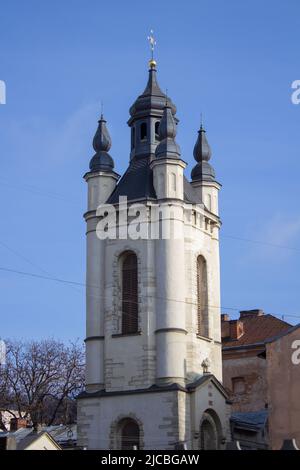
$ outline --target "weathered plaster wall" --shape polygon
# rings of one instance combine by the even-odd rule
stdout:
[[[268,400],[270,404],[269,411],[269,426],[270,442],[272,449],[279,449],[282,445],[283,439],[295,439],[300,447],[300,363],[293,365],[292,358],[292,353],[297,360],[297,350],[292,348],[293,342],[296,347],[296,341],[300,341],[300,327],[287,335],[282,337],[271,343],[267,343],[267,359],[268,365],[267,369],[268,391]],[[298,343],[298,350],[299,352],[300,343]],[[298,353],[298,357],[300,360],[300,353]]]
[[[258,411],[264,409],[266,404],[268,403],[267,391],[266,368],[266,360],[255,355],[250,355],[249,353],[245,352],[236,357],[229,358],[224,353],[223,358],[223,384],[228,391],[230,391],[230,398],[233,402],[232,408],[232,412],[239,412]],[[232,388],[232,379],[237,377],[243,377],[245,380],[245,391],[242,393],[233,393]]]

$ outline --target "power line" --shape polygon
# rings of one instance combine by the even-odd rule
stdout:
[[[47,276],[43,276],[32,273],[21,271],[14,270],[7,268],[0,268],[2,270],[6,270],[9,272],[13,272],[17,274],[40,278],[45,280],[49,280],[66,284],[77,292],[79,291],[74,285],[82,287],[91,287],[99,290],[99,286],[88,285],[85,283],[80,283],[73,281],[61,279],[53,276],[47,271],[41,267],[19,253],[15,250],[10,247],[6,244],[0,241],[0,244],[13,253],[33,266],[38,268],[41,271],[48,275]],[[198,306],[197,302],[167,298],[168,297],[150,296],[142,296],[148,298],[152,298],[171,301],[180,302],[185,304],[189,304],[194,306]],[[221,306],[205,305],[205,307],[210,308],[215,308],[223,310],[227,310],[238,311],[242,310],[238,307],[225,307]],[[275,316],[281,316],[282,320],[284,320],[284,317],[296,318],[300,318],[300,315],[288,314],[272,314]],[[90,293],[86,295],[90,298],[94,298],[101,299],[102,297],[96,294]],[[126,315],[130,315],[127,311]],[[140,302],[136,302],[137,304]]]
[[[36,186],[23,184],[24,185],[15,185],[11,184],[6,180],[2,177],[0,177],[1,183],[3,185],[10,188],[15,189],[20,189],[22,190],[38,196],[43,196],[48,197],[52,199],[59,200],[67,203],[77,205],[78,207],[78,203],[65,197],[64,195],[50,191],[45,191],[45,189],[44,188],[40,188]]]
[[[275,248],[279,248],[291,250],[296,251],[300,251],[300,248],[295,247],[291,247],[283,245],[276,244],[268,242],[259,241],[246,238],[239,237],[223,234],[221,234],[220,238],[225,237],[223,238],[228,238],[241,241],[249,242],[251,243],[258,244],[275,247]]]
[[[1,245],[21,259],[22,259],[28,263],[42,272],[49,276],[51,276],[51,273],[29,259],[21,254],[17,251],[13,249],[6,244],[0,241],[0,245]],[[70,287],[78,292],[79,292],[78,289],[72,286],[70,286]]]
[[[46,276],[41,275],[24,271],[20,271],[8,268],[2,267],[0,267],[0,270],[3,271],[14,273],[22,275],[29,276],[35,278],[40,278],[45,280],[49,280],[61,283],[75,285],[84,287],[87,285],[86,284],[74,281],[67,280],[54,277]]]
[[[22,259],[34,267],[48,275],[50,275],[50,273],[26,257],[10,247],[6,244],[0,241],[0,245],[4,247],[9,251],[21,259]]]
[[[3,185],[10,187],[24,190],[33,194],[39,195],[43,195],[47,197],[69,203],[73,204],[78,206],[78,202],[75,202],[75,200],[71,200],[62,195],[61,194],[49,191],[46,191],[42,188],[36,186],[30,185],[12,185],[6,182],[6,180],[2,177],[0,177],[0,180],[4,181]],[[299,252],[300,248],[277,244],[265,241],[256,240],[249,238],[240,237],[231,235],[226,235],[221,232],[220,239],[225,238],[256,244],[268,246],[275,248],[285,249]]]
[[[0,266],[0,271],[8,272],[26,276],[34,278],[38,278],[49,281],[52,281],[64,284],[80,286],[81,287],[90,287],[96,289],[100,289],[100,287],[80,282],[63,279],[55,277],[46,276],[33,273],[25,271],[21,271],[13,269]],[[181,303],[188,305],[192,305],[197,306],[198,304],[197,302],[193,302],[160,296],[145,295],[139,297],[144,298],[148,298],[164,300]],[[205,307],[225,310],[242,311],[244,308],[236,307],[227,307],[219,305],[217,306],[209,305]],[[284,314],[285,317],[289,317],[300,318],[300,314]],[[90,294],[90,296],[100,299],[105,299],[104,296]],[[282,314],[278,314],[270,312],[271,315],[278,316],[283,316]]]

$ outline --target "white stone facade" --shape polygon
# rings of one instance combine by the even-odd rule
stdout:
[[[201,421],[205,413],[211,416],[216,424],[220,450],[225,447],[225,441],[229,434],[228,407],[224,406],[224,397],[212,382],[208,380],[206,384],[197,388],[192,394],[179,390],[169,390],[141,392],[124,394],[113,394],[101,397],[83,398],[79,400],[78,428],[80,432],[78,444],[89,449],[106,449],[117,450],[121,448],[120,436],[118,434],[118,423],[125,418],[131,418],[139,424],[140,430],[140,438],[139,447],[144,450],[151,449],[173,449],[180,443],[185,443],[187,449],[197,450],[201,448],[201,435],[200,431]]]
[[[182,224],[189,227],[187,236],[178,240],[98,240],[96,233],[97,216],[94,210],[86,213],[87,225],[87,339],[86,343],[87,357],[86,388],[90,393],[105,389],[108,396],[79,399],[79,445],[91,448],[117,448],[118,437],[111,438],[111,425],[120,416],[134,416],[143,423],[143,448],[172,448],[176,442],[189,442],[188,448],[197,448],[199,441],[197,434],[202,414],[207,408],[215,410],[222,424],[222,435],[226,436],[225,398],[214,389],[217,400],[201,400],[201,393],[195,392],[191,394],[181,391],[110,395],[109,392],[122,392],[146,389],[154,385],[169,385],[175,382],[183,386],[193,382],[202,375],[202,361],[209,357],[211,365],[210,371],[218,380],[222,380],[220,329],[220,291],[218,218],[205,210],[195,205],[190,222],[185,217],[185,203],[175,200],[173,209],[176,214],[181,213]],[[139,332],[134,335],[121,335],[121,292],[119,259],[122,253],[128,250],[135,252],[138,260],[138,296]],[[209,336],[204,338],[197,335],[197,258],[201,254],[207,262]],[[158,440],[156,447],[151,436],[156,436]],[[192,417],[194,421],[193,430],[190,424]]]
[[[156,159],[151,156],[149,165],[152,171],[156,200],[130,200],[129,206],[139,201],[146,206],[141,227],[148,223],[148,234],[155,233],[156,223],[151,217],[152,206],[167,204],[169,210],[161,212],[160,223],[172,226],[171,237],[132,239],[99,239],[96,230],[100,218],[96,207],[106,202],[116,186],[117,176],[113,171],[87,173],[85,177],[88,184],[88,210],[85,216],[87,227],[87,256],[86,391],[78,398],[78,445],[91,449],[117,449],[122,447],[119,424],[127,419],[134,421],[139,429],[139,447],[145,449],[170,449],[183,444],[189,449],[206,448],[223,448],[228,430],[226,412],[226,394],[220,383],[222,379],[220,317],[220,286],[218,192],[221,186],[214,181],[196,182],[190,184],[198,202],[188,202],[184,195],[184,180],[183,171],[186,165],[180,158],[169,157]],[[122,286],[121,263],[122,255],[129,251],[135,253],[137,260],[137,280],[138,328],[134,334],[122,334]],[[198,328],[197,258],[201,255],[206,262],[207,276],[207,318],[208,334],[199,337]],[[201,433],[201,422],[204,430],[210,428],[207,444]],[[205,374],[201,363],[206,359],[209,363],[209,374]],[[119,230],[121,223],[119,217],[115,225]],[[133,222],[129,213],[128,224]]]

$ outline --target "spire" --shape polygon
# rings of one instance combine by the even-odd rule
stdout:
[[[100,119],[98,122],[98,127],[95,135],[93,141],[93,147],[96,153],[91,160],[89,167],[92,172],[97,171],[112,171],[114,167],[114,162],[112,158],[108,152],[111,147],[111,139],[108,131],[106,125],[106,121],[102,113]]]
[[[198,132],[198,136],[193,152],[194,157],[197,162],[204,161],[208,161],[211,157],[211,149],[208,143],[206,136],[206,132],[201,124],[200,128]]]
[[[175,116],[176,108],[172,102],[161,89],[157,80],[156,61],[154,58],[154,47],[156,43],[152,29],[149,38],[151,50],[151,57],[149,63],[149,75],[147,84],[142,94],[137,97],[130,109],[130,118],[127,123],[131,128],[131,144],[130,159],[141,158],[154,158],[156,148],[159,142],[158,129],[159,123],[164,112],[166,101],[173,115]],[[178,118],[174,117],[175,122],[178,123]]]
[[[178,145],[175,140],[176,134],[177,132],[176,127],[176,123],[174,119],[171,107],[167,100],[164,110],[162,118],[159,125],[159,134],[160,142],[157,147],[155,153],[156,158],[180,158],[180,149]]]
[[[156,114],[161,116],[167,99],[170,106],[174,115],[175,115],[176,111],[176,106],[172,102],[162,91],[158,83],[157,78],[156,61],[150,61],[149,75],[147,84],[143,92],[136,100],[133,104],[130,109],[130,113],[131,117],[129,121],[129,126],[132,121],[140,117],[144,117],[144,116],[154,112]]]
[[[192,181],[199,181],[206,180],[213,181],[215,178],[215,173],[213,167],[207,162],[210,160],[212,152],[207,140],[206,136],[206,132],[201,122],[200,128],[198,132],[198,136],[193,152],[194,157],[197,163],[193,169],[191,175]]]

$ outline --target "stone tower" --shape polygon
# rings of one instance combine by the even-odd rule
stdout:
[[[200,128],[194,150],[195,165],[189,182],[184,173],[186,166],[175,138],[178,121],[174,104],[161,90],[157,81],[156,61],[151,59],[148,82],[144,91],[130,108],[131,145],[129,166],[121,178],[114,172],[114,162],[110,154],[111,140],[102,115],[93,143],[96,153],[90,163],[90,170],[85,176],[88,186],[88,207],[85,218],[87,224],[86,329],[86,389],[78,398],[78,445],[93,449],[121,449],[224,448],[227,432],[226,393],[221,383],[220,289],[218,192],[220,188],[209,160],[211,153],[204,129]],[[107,220],[112,224],[112,230],[100,233],[99,226],[105,226]]]

